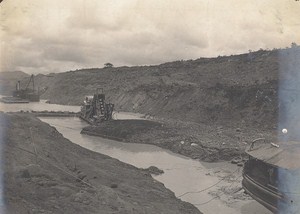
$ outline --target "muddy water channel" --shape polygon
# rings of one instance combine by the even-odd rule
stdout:
[[[229,213],[227,214],[242,213],[248,214],[253,213],[268,214],[271,213],[254,201],[248,198],[244,199],[234,198],[230,195],[230,191],[235,190],[241,192],[240,187],[240,180],[241,170],[234,165],[226,163],[204,163],[181,156],[152,145],[123,143],[98,137],[83,135],[80,134],[81,129],[88,125],[78,118],[44,118],[39,119],[55,127],[66,138],[74,143],[93,151],[108,155],[121,161],[135,166],[141,168],[147,168],[151,166],[155,166],[164,171],[164,173],[153,178],[161,182],[183,200],[192,203],[204,213]],[[23,110],[28,111],[32,110],[39,111],[45,110],[52,111],[79,111],[79,106],[65,106],[42,103],[18,104],[0,104],[0,111],[18,111]],[[118,113],[114,115],[116,119],[135,119],[141,116],[129,113]],[[224,177],[232,174],[228,179],[224,179]]]
[[[239,169],[234,165],[226,163],[202,163],[168,151],[152,145],[137,144],[123,143],[115,141],[92,136],[82,135],[80,133],[81,129],[87,125],[86,123],[77,118],[41,118],[41,120],[48,123],[55,128],[67,138],[73,142],[86,148],[112,157],[140,168],[147,168],[154,165],[165,172],[161,175],[153,177],[162,183],[174,192],[177,197],[188,192],[194,192],[205,189],[208,187],[215,185],[215,186],[199,193],[190,193],[181,197],[182,200],[195,204],[203,213],[226,213],[230,214],[237,213],[270,213],[252,200],[246,199],[242,200],[236,199],[230,199],[231,196],[226,196],[222,190],[239,190],[241,169]],[[120,113],[117,118],[124,118],[134,119],[136,118],[133,114]],[[222,179],[229,174],[234,171],[232,179]]]

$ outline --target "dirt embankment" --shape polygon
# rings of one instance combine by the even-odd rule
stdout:
[[[300,55],[300,49],[261,51],[233,56],[227,56],[215,58],[202,58],[194,60],[172,62],[154,66],[123,67],[99,69],[85,69],[50,75],[37,75],[36,82],[42,87],[49,87],[43,98],[50,99],[52,103],[71,104],[78,104],[82,103],[84,96],[94,94],[96,89],[102,87],[109,101],[114,103],[117,110],[143,113],[162,118],[174,119],[207,124],[218,124],[224,126],[248,126],[272,129],[277,124],[278,103],[277,99],[278,95],[277,89],[280,69],[283,64],[295,63]],[[288,56],[280,52],[289,52]]]
[[[1,114],[0,115],[3,153],[4,169],[4,196],[7,212],[20,214],[24,213],[101,213],[105,214],[112,213],[154,213],[200,213],[195,207],[176,198],[174,194],[159,182],[155,181],[147,171],[141,170],[112,158],[90,151],[72,143],[66,139],[54,128],[32,116],[21,114]]]
[[[252,130],[236,128],[228,128],[220,126],[207,126],[203,124],[188,122],[165,120],[154,120],[150,121],[144,120],[114,120],[105,122],[104,122],[96,126],[89,126],[84,128],[81,133],[84,134],[93,135],[125,142],[134,143],[143,143],[155,145],[192,158],[210,162],[224,160],[231,160],[235,157],[243,155],[245,148],[251,143],[253,139],[264,137],[271,141],[275,139],[276,133],[270,132],[261,132],[258,130]]]
[[[278,81],[282,78],[286,79],[287,74],[299,67],[300,55],[300,47],[290,49],[267,51],[262,50],[239,55],[171,62],[155,66],[146,66],[84,69],[57,74],[37,75],[34,82],[41,88],[49,88],[41,98],[50,99],[52,103],[69,104],[81,104],[85,95],[92,95],[99,88],[103,88],[109,102],[114,103],[117,110],[149,114],[161,118],[174,119],[211,125],[216,124],[229,127],[236,126],[248,126],[264,129],[272,129],[277,126],[278,116]],[[293,75],[287,78],[293,79]]]
[[[287,107],[297,99],[297,93],[289,93],[296,90],[288,88],[284,94],[285,99],[279,101],[279,81],[284,82],[288,86],[292,83],[300,68],[300,47],[290,49],[267,51],[262,50],[245,54],[212,58],[202,58],[194,60],[172,62],[154,66],[147,66],[125,67],[98,69],[85,69],[56,74],[36,76],[36,82],[39,86],[48,88],[42,98],[50,99],[52,103],[71,104],[82,104],[83,96],[95,93],[96,89],[102,87],[108,101],[114,103],[116,110],[144,113],[160,119],[167,123],[170,128],[166,137],[158,137],[154,134],[147,133],[145,137],[146,143],[149,136],[173,151],[192,157],[210,161],[228,159],[231,154],[239,154],[250,141],[258,137],[264,137],[271,141],[275,139],[278,122],[278,117],[281,107],[281,112],[290,111]],[[192,142],[201,146],[197,155],[192,152]],[[182,141],[187,142],[187,146],[177,143]],[[282,117],[280,121],[290,119]],[[172,132],[171,128],[177,131]]]

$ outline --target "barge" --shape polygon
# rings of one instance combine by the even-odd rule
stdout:
[[[245,191],[254,199],[274,213],[296,214],[300,212],[300,143],[298,142],[291,141],[277,144],[271,143],[272,144],[261,143],[254,146],[254,142],[246,152],[248,154],[249,158],[244,167],[242,185]]]

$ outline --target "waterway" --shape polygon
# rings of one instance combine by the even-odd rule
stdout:
[[[177,197],[187,192],[199,191],[211,186],[213,187],[198,193],[187,194],[181,197],[182,200],[195,204],[202,212],[214,214],[216,213],[231,214],[245,213],[244,214],[256,213],[263,214],[270,214],[270,212],[253,200],[231,200],[231,204],[225,201],[229,198],[220,195],[220,188],[232,188],[232,184],[225,179],[221,178],[227,174],[222,172],[226,171],[227,173],[239,171],[237,167],[226,162],[220,163],[203,163],[171,152],[152,145],[123,143],[98,137],[83,135],[80,134],[81,129],[88,125],[77,117],[73,118],[39,118],[43,121],[56,128],[66,138],[76,144],[93,151],[108,155],[121,161],[135,166],[141,168],[147,168],[150,166],[155,166],[164,171],[164,173],[153,178],[163,183],[168,188],[174,192]],[[25,111],[41,111],[45,110],[52,111],[68,111],[77,112],[80,110],[80,106],[69,106],[50,104],[45,103],[45,100],[38,103],[18,104],[0,104],[0,111],[8,112]],[[134,119],[141,118],[142,115],[122,112],[118,112],[114,114],[115,119]],[[234,183],[234,185],[239,185],[239,183]]]

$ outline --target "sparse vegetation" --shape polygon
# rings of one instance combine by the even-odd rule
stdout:
[[[294,42],[292,43],[291,44],[291,48],[297,48],[299,46]]]
[[[104,66],[104,68],[109,68],[113,67],[113,64],[111,63],[105,63]]]
[[[43,95],[42,99],[50,99],[52,103],[80,105],[85,95],[93,94],[97,88],[102,87],[108,100],[115,104],[116,110],[144,113],[169,122],[172,127],[176,125],[176,130],[188,130],[188,135],[208,152],[205,157],[201,155],[201,159],[214,160],[227,157],[218,156],[221,152],[215,149],[222,145],[222,153],[238,152],[242,151],[247,142],[256,137],[267,136],[270,140],[276,131],[278,118],[278,73],[284,64],[299,63],[300,53],[300,47],[287,49],[267,51],[260,50],[251,52],[253,59],[249,64],[249,53],[232,56],[224,56],[216,58],[202,58],[194,60],[169,62],[154,66],[116,67],[112,69],[84,69],[72,72],[55,74],[52,79],[44,75],[37,75],[36,82],[41,87],[48,87],[47,92]],[[176,138],[168,138],[174,134],[171,132],[164,136],[162,142],[171,144],[165,146],[177,152],[177,147],[171,145],[176,145],[185,134]],[[190,150],[185,151],[180,150],[184,155],[191,156]],[[236,134],[236,128],[243,131]]]

